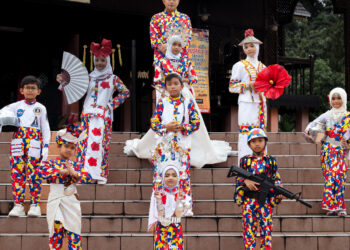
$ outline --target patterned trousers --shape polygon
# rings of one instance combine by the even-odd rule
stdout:
[[[162,226],[160,222],[159,221],[156,227],[154,238],[154,250],[183,250],[183,233],[181,224],[172,224],[167,227]]]
[[[251,198],[245,198],[242,208],[242,213],[243,235],[243,241],[245,249],[254,249],[256,246],[256,238],[258,227],[258,222],[260,226],[260,234],[262,242],[261,245],[261,249],[271,249],[272,245],[272,218],[273,210],[272,206],[268,203],[261,205],[259,204],[257,199]]]
[[[62,249],[63,245],[63,239],[65,233],[68,239],[68,249],[71,250],[80,250],[82,249],[81,242],[81,236],[72,232],[65,230],[61,222],[57,221],[55,221],[54,228],[54,233],[51,238],[50,236],[49,246],[49,250],[53,249],[58,250]]]
[[[11,180],[14,203],[19,204],[23,204],[24,202],[25,189],[26,181],[29,183],[29,187],[31,196],[31,204],[38,204],[40,200],[41,187],[42,179],[39,173],[39,169],[41,156],[41,141],[34,135],[27,138],[14,138],[11,143],[10,161],[11,169]],[[27,170],[27,176],[26,173],[26,168]]]
[[[325,143],[322,148],[321,163],[325,185],[324,183],[324,191],[322,205],[322,209],[330,211],[341,211],[346,209],[344,199],[345,184],[346,180],[346,175],[347,167],[345,159],[345,154],[341,147],[335,147],[329,144],[330,143]]]

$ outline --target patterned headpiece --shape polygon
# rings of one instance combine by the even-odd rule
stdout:
[[[178,145],[175,141],[171,139],[171,137],[164,136],[163,141],[158,144],[153,153],[152,158],[153,164],[155,169],[154,170],[155,173],[153,183],[154,181],[155,186],[159,187],[164,184],[163,181],[164,176],[163,175],[165,170],[171,167],[172,168],[176,169],[176,172],[179,173],[179,178],[180,182],[186,180],[188,177],[186,171],[186,162],[189,152]]]
[[[259,128],[255,128],[251,129],[248,133],[248,140],[247,138],[248,145],[249,143],[252,139],[259,138],[266,138],[264,139],[268,140],[268,138],[266,134],[263,129]]]
[[[80,127],[78,124],[71,124],[66,127],[67,128],[62,129],[57,132],[56,141],[56,143],[60,145],[65,144],[76,144],[82,140],[84,140],[87,136],[85,132],[81,132]]]
[[[165,36],[167,40],[168,44],[172,39],[172,37],[178,41],[182,40],[181,41],[181,43],[182,47],[186,47],[188,44],[189,37],[191,37],[191,33],[183,22],[179,21],[180,22],[174,22],[170,24],[167,26],[167,30]]]
[[[247,43],[253,43],[262,44],[262,42],[261,41],[254,37],[254,33],[253,29],[247,29],[245,32],[245,37],[239,44],[239,46],[242,46]]]

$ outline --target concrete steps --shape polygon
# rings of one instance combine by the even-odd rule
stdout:
[[[306,216],[282,216],[276,215],[274,218],[274,227],[273,231],[282,233],[297,232],[309,233],[316,232],[334,232],[345,233],[350,231],[350,216],[342,218],[327,216],[314,215]],[[84,215],[82,220],[83,228],[83,233],[147,233],[147,229],[148,217],[136,215],[130,216],[119,216],[115,215],[107,216],[106,215],[100,216],[96,215],[92,216]],[[198,216],[183,218],[182,223],[184,231],[188,233],[211,232],[227,232],[240,233],[242,229],[241,226],[241,215],[235,215],[223,216],[203,215]],[[45,217],[35,218],[26,217],[20,218],[10,218],[6,216],[0,216],[0,234],[9,233],[47,233],[47,223]]]
[[[151,193],[152,171],[149,161],[125,156],[123,150],[125,140],[142,137],[136,133],[113,133],[109,160],[111,168],[107,185],[78,185],[83,215],[83,249],[132,249],[152,249],[153,235],[146,231],[148,217],[149,201]],[[276,157],[280,170],[284,187],[294,192],[302,192],[302,198],[313,205],[312,210],[294,201],[285,200],[274,210],[273,249],[283,250],[302,249],[315,249],[350,250],[350,215],[344,218],[325,216],[321,208],[321,203],[323,188],[323,179],[320,167],[319,145],[305,143],[302,133],[268,133],[269,139],[268,152]],[[227,162],[206,166],[202,169],[191,169],[191,178],[194,196],[194,217],[183,219],[185,247],[190,250],[243,249],[242,243],[241,208],[234,204],[232,198],[234,188],[232,179],[226,177],[229,167],[237,162],[237,157],[229,157]],[[0,133],[0,249],[33,250],[47,249],[48,241],[48,233],[45,215],[46,211],[46,201],[50,186],[44,183],[42,189],[42,207],[43,216],[39,218],[9,218],[7,215],[12,206],[12,199],[8,156],[11,133]],[[238,133],[210,133],[212,139],[229,141],[234,150],[237,146]],[[53,131],[50,149],[50,157],[54,158],[58,152],[54,142],[55,134]],[[345,191],[346,205],[350,206],[350,192]],[[26,209],[29,210],[29,201],[26,201]],[[28,189],[25,196],[29,198]]]
[[[336,233],[332,232],[316,233],[307,233],[292,232],[288,233],[273,233],[273,249],[284,250],[302,249],[333,250],[349,250],[349,244],[350,233]],[[153,242],[153,235],[148,233],[127,233],[123,234],[117,233],[103,233],[97,234],[82,234],[82,240],[83,248],[89,250],[120,250],[147,250],[151,249]],[[194,250],[224,250],[231,249],[244,250],[243,246],[241,233],[184,233],[184,243],[185,249]],[[0,234],[0,245],[7,250],[15,250],[19,249],[26,250],[46,250],[48,243],[48,234],[40,234]]]

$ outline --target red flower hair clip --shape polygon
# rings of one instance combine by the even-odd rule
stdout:
[[[245,38],[249,36],[254,36],[254,32],[253,29],[248,29],[246,30],[245,31]]]
[[[101,44],[93,42],[91,42],[90,47],[90,49],[92,53],[95,57],[99,58],[104,57],[108,57],[112,52],[112,44],[111,40],[103,39],[101,43]]]

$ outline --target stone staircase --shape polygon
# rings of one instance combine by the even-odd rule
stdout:
[[[123,150],[125,139],[141,137],[137,133],[114,133],[109,157],[111,169],[107,185],[82,185],[78,186],[83,215],[83,249],[95,250],[114,249],[132,250],[152,249],[153,236],[147,230],[148,211],[151,192],[152,172],[149,161],[125,156]],[[339,250],[350,250],[350,216],[343,218],[325,216],[321,206],[323,183],[319,157],[319,145],[305,143],[301,133],[269,133],[268,152],[277,158],[284,187],[294,192],[302,192],[302,198],[311,203],[313,208],[308,208],[294,201],[285,200],[274,210],[273,249],[282,250],[298,249],[303,250],[324,249]],[[227,162],[214,165],[209,165],[202,169],[191,169],[191,176],[194,198],[194,217],[183,219],[185,246],[188,250],[204,250],[243,249],[241,219],[241,209],[233,203],[233,180],[226,177],[229,166],[237,163],[237,157],[230,157]],[[11,133],[0,133],[0,250],[39,250],[48,248],[48,233],[45,215],[49,186],[44,183],[41,196],[42,202],[41,206],[43,214],[42,218],[10,218],[6,216],[12,207],[12,199],[9,170],[8,152]],[[229,141],[233,149],[237,148],[237,133],[212,133],[210,138]],[[52,157],[57,154],[57,149],[53,141],[49,151]],[[346,205],[350,207],[350,192],[345,191]]]

